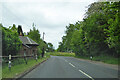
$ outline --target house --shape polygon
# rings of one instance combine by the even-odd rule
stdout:
[[[29,56],[33,56],[37,54],[37,46],[39,46],[39,44],[38,44],[34,41],[28,37],[23,35],[21,30],[19,36],[19,37],[22,42],[22,47],[19,53],[20,55]]]

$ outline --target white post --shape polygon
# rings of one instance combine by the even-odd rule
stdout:
[[[9,64],[8,62],[9,71],[11,71],[11,55],[9,55]]]
[[[92,56],[90,56],[91,61],[92,60]]]

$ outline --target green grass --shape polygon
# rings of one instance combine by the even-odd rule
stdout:
[[[99,61],[110,64],[120,64],[120,63],[117,62],[119,61],[118,58],[115,58],[111,56],[106,55],[108,56],[102,55],[100,56],[94,56],[92,60],[95,61]],[[48,55],[59,56],[64,56],[73,57],[85,59],[90,60],[90,57],[82,56],[75,56],[75,53],[71,53],[61,52],[49,52]]]
[[[78,58],[90,60],[90,58],[85,56],[75,56],[75,58]]]
[[[98,61],[99,61],[110,64],[118,64],[118,58],[115,58],[111,56],[96,56],[98,57],[93,57],[93,60]]]
[[[85,59],[91,60],[90,59],[89,57],[77,56],[75,56],[75,53],[71,53],[61,52],[50,52],[45,54],[46,57],[38,59],[37,63],[36,60],[32,59],[30,59],[28,60],[28,64],[25,64],[24,60],[22,59],[19,60],[19,64],[17,60],[13,62],[15,63],[14,64],[11,69],[11,73],[8,68],[8,64],[3,65],[2,70],[2,78],[13,78],[18,75],[23,73],[23,72],[28,70],[37,64],[40,63],[50,57],[50,55],[57,56],[64,56],[73,57]],[[96,56],[95,58],[94,56],[92,60],[97,61],[101,61],[105,63],[112,64],[118,64],[118,59],[111,56]]]
[[[66,56],[71,57],[75,57],[75,53],[71,53],[61,52],[49,52],[48,55],[57,56]]]
[[[118,58],[115,58],[111,56],[95,56],[91,59],[94,61],[99,61],[110,64],[120,64],[120,63],[117,62],[119,61]],[[80,58],[90,60],[90,57],[79,56],[75,56],[76,58]]]
[[[9,71],[8,66],[9,65],[4,66],[2,69],[2,78],[13,78],[18,75],[23,73],[23,72],[28,70],[37,64],[38,64],[47,59],[48,58],[50,57],[48,56],[46,56],[46,57],[38,59],[38,61],[34,60],[35,59],[30,59],[28,60],[28,64],[23,63],[19,64],[15,64],[15,65],[11,67],[11,72]]]
[[[0,66],[0,80],[2,79],[2,66]]]

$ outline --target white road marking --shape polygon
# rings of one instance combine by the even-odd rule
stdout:
[[[92,77],[81,70],[79,70],[79,71],[88,77],[92,80],[94,80]],[[72,63],[68,63],[73,67],[75,67]],[[65,62],[68,62],[66,59]]]
[[[68,62],[66,59],[65,62]]]
[[[81,70],[78,70],[85,75],[93,80],[95,80],[93,78]]]
[[[75,67],[73,64],[69,63],[72,67]]]

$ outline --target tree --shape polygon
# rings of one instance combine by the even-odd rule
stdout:
[[[51,52],[55,51],[53,47],[53,44],[51,43],[47,43],[47,52]]]
[[[109,15],[107,23],[108,23],[108,28],[104,29],[106,34],[107,34],[107,38],[106,41],[110,49],[117,51],[115,52],[117,53],[113,52],[115,53],[111,55],[118,57],[119,55],[120,57],[120,33],[119,35],[120,31],[120,15],[119,17],[120,13],[120,1],[118,2],[114,2],[110,4],[109,3],[109,8],[104,10],[108,12],[105,14]],[[111,14],[112,13],[114,14]]]
[[[66,27],[66,35],[62,37],[62,42],[59,43],[58,51],[69,51],[71,50],[77,54],[75,55],[84,56],[88,56],[92,55],[95,56],[104,55],[108,55],[116,57],[116,56],[120,56],[120,33],[119,35],[120,31],[120,2],[111,2],[113,3],[107,2],[97,2],[90,4],[83,20],[84,21],[79,21],[74,24],[70,24],[67,26]]]
[[[41,54],[43,58],[44,55],[44,52],[42,51],[46,51],[47,45],[47,43],[40,38],[41,35],[38,29],[36,29],[34,23],[33,23],[32,27],[33,25],[33,29],[31,31],[31,28],[29,32],[27,32],[27,36],[39,44],[38,49],[38,53],[40,56]]]
[[[2,53],[3,56],[8,56],[9,54],[14,55],[16,55],[19,51],[21,47],[22,42],[20,41],[17,31],[12,31],[11,29],[3,27],[1,23],[0,25],[2,28],[2,51],[3,55]],[[13,25],[13,27],[14,27],[14,26]]]

